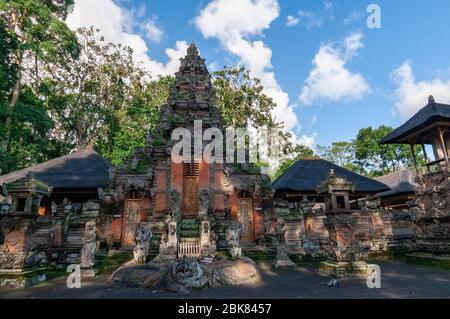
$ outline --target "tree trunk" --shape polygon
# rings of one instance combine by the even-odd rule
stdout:
[[[12,117],[13,111],[19,99],[20,93],[22,86],[22,71],[23,51],[19,51],[17,54],[17,66],[16,79],[9,98],[7,111],[5,123],[5,132],[3,141],[0,142],[0,150],[7,151],[9,147],[11,137],[12,121]],[[17,14],[14,10],[11,14],[10,26],[10,30],[14,33],[19,23],[18,21]],[[19,37],[22,43],[24,42],[23,35]]]
[[[4,139],[0,146],[2,151],[6,151],[9,146],[11,137],[12,121],[12,117],[13,111],[18,102],[22,85],[21,80],[22,75],[21,72],[20,63],[16,75],[16,80],[11,93],[8,105],[7,112],[7,116],[5,122],[5,130]]]

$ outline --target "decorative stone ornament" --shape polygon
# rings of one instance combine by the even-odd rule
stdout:
[[[83,247],[81,253],[81,269],[90,269],[95,266],[96,260],[95,255],[97,247],[96,236],[96,224],[94,221],[90,221],[85,224],[85,231],[83,241]]]
[[[151,228],[149,223],[141,222],[137,230],[136,239],[137,244],[133,250],[134,260],[133,258],[134,263],[141,264],[145,263],[149,252],[150,246],[150,242],[152,235]]]

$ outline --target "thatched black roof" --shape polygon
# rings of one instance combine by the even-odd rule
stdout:
[[[415,171],[411,169],[403,169],[374,179],[387,185],[392,189],[380,193],[375,196],[380,197],[387,197],[391,196],[411,193],[415,193],[416,188],[420,186],[414,181],[417,175]]]
[[[381,144],[405,144],[407,137],[418,130],[427,126],[435,122],[441,121],[450,122],[450,105],[438,103],[435,102],[434,98],[430,95],[428,104],[421,109],[413,116],[409,120],[389,134],[381,140]],[[421,141],[417,141],[418,143]]]
[[[296,162],[281,176],[272,184],[276,191],[287,190],[306,193],[315,192],[316,187],[328,178],[330,170],[332,168],[337,176],[347,179],[355,184],[355,192],[360,193],[378,193],[389,189],[389,187],[382,183],[357,174],[323,159],[303,159]]]
[[[9,173],[0,177],[0,186],[4,184],[8,184],[26,176],[31,171],[35,178],[39,179],[50,187],[65,188],[96,188],[105,186],[109,178],[109,163],[101,156],[93,150],[80,150],[67,155],[44,162],[21,170]]]

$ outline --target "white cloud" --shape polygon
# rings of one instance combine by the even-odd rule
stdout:
[[[344,25],[348,25],[354,22],[358,21],[364,17],[364,13],[363,12],[353,11],[344,19]]]
[[[322,44],[318,52],[313,59],[313,67],[303,87],[299,98],[302,103],[309,105],[315,102],[321,102],[326,101],[328,102],[349,101],[361,99],[363,95],[370,92],[369,84],[361,74],[349,71],[346,67],[346,63],[356,54],[356,51],[364,46],[362,42],[363,35],[360,33],[354,33],[345,38],[344,42],[337,45],[329,43]]]
[[[271,22],[275,20],[279,15],[280,10],[278,1],[274,0],[213,0],[203,9],[195,19],[195,24],[202,33],[205,38],[217,38],[225,49],[231,53],[239,57],[241,63],[247,67],[250,71],[252,76],[260,78],[265,88],[264,92],[276,102],[277,106],[273,113],[277,120],[283,121],[287,130],[291,130],[298,124],[298,120],[289,101],[288,94],[282,90],[277,82],[271,63],[272,51],[263,41],[259,40],[251,41],[251,37],[262,35],[262,32],[270,27]]]
[[[179,66],[179,58],[185,55],[188,44],[184,41],[177,41],[174,49],[170,48],[165,50],[169,60],[166,64],[151,59],[148,55],[148,48],[144,39],[139,35],[133,32],[133,12],[124,10],[112,0],[75,0],[74,10],[68,16],[66,20],[69,27],[73,29],[81,27],[89,27],[93,25],[96,28],[100,29],[106,41],[129,46],[133,49],[136,60],[141,61],[146,68],[155,76],[160,75],[167,75],[175,73]],[[143,10],[141,8],[138,12]]]
[[[363,34],[361,33],[354,33],[352,34],[351,34],[345,38],[344,42],[346,57],[349,59],[353,57],[357,50],[364,47],[363,42],[362,44]]]
[[[144,33],[148,40],[155,43],[159,43],[162,39],[164,32],[161,28],[157,26],[157,18],[156,16],[152,16],[152,18],[144,22],[141,27],[144,32]]]
[[[322,17],[313,12],[301,10],[298,13],[298,14],[301,20],[305,25],[307,29],[311,29],[316,27],[319,28],[322,26]]]
[[[311,121],[311,126],[314,126],[317,122],[317,117],[318,116],[314,115]]]
[[[210,72],[214,72],[219,70],[220,68],[219,64],[216,62],[213,62],[209,63],[207,67],[209,71]]]
[[[395,110],[402,118],[406,119],[412,116],[421,108],[427,104],[428,95],[433,95],[436,102],[448,104],[450,103],[450,79],[446,81],[443,81],[439,79],[434,79],[430,81],[421,81],[417,82],[413,74],[413,73],[410,61],[406,61],[397,69],[391,74],[391,79],[397,84],[397,88],[395,92],[396,101],[395,102]]]
[[[327,0],[323,2],[323,8],[315,12],[311,11],[301,10],[298,11],[297,17],[291,16],[287,16],[287,24],[289,27],[289,21],[295,21],[295,26],[299,23],[303,25],[308,29],[319,28],[322,26],[325,21],[332,20],[334,19],[333,12],[333,3]]]
[[[296,26],[298,24],[299,20],[299,19],[291,15],[288,15],[286,18],[286,26],[290,27],[291,26]]]
[[[315,138],[317,137],[317,133],[313,133],[312,135],[303,135],[296,139],[296,142],[297,144],[306,146],[310,148],[313,148],[315,144]]]

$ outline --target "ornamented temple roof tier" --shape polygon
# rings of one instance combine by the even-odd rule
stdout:
[[[192,43],[188,48],[186,57],[180,59],[180,68],[175,74],[175,85],[168,100],[168,103],[162,107],[162,121],[161,125],[164,135],[170,135],[172,129],[179,127],[193,127],[193,120],[202,120],[204,128],[213,126],[218,127],[222,126],[218,108],[215,103],[215,95],[210,74],[207,69],[205,61],[200,55],[194,43]]]

